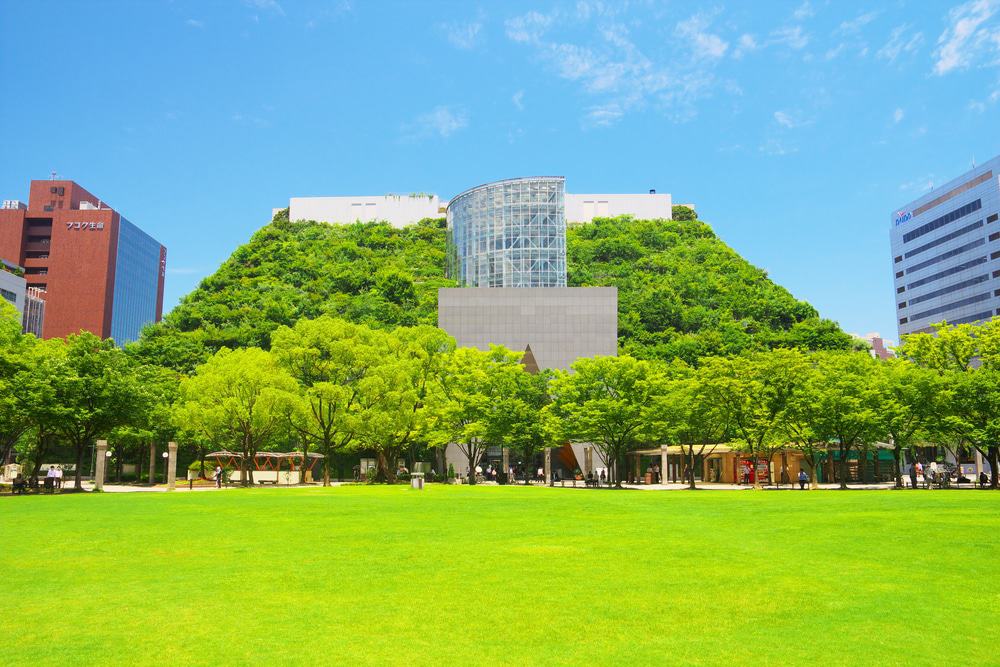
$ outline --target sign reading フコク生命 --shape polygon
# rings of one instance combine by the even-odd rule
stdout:
[[[66,222],[67,230],[104,230],[104,222]]]

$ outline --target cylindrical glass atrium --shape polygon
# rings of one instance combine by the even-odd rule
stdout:
[[[470,287],[566,287],[566,235],[564,197],[565,186],[563,177],[527,177],[499,181],[478,186],[459,194],[450,201],[447,210],[449,245],[449,274],[463,285]]]

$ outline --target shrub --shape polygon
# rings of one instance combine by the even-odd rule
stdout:
[[[376,480],[377,473],[375,467],[369,467],[366,472],[366,480],[368,484],[374,484]]]
[[[454,466],[452,463],[448,463],[447,479],[452,480],[456,478]]]

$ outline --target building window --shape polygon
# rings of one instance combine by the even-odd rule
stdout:
[[[906,307],[907,306],[907,302],[904,301],[897,304],[898,309],[902,309]]]
[[[899,324],[905,324],[908,322],[908,318],[906,317],[904,317],[899,319]]]
[[[932,265],[959,255],[972,249],[986,244],[985,239],[980,238],[946,252],[932,258],[911,266],[906,269],[907,274],[913,273]]]
[[[995,241],[999,239],[1000,239],[1000,232],[992,233],[989,237],[989,241]]]
[[[983,220],[979,221],[943,236],[904,254],[905,258],[910,258],[925,251],[959,237],[965,234],[980,228],[983,226]]]
[[[917,320],[936,315],[964,306],[983,301],[991,298],[991,292],[987,292],[965,298],[958,301],[933,308],[913,315],[913,320]]]
[[[950,293],[985,282],[990,279],[988,274],[984,274],[954,284],[925,294],[910,298],[909,303],[912,305],[929,300],[942,295]]]
[[[898,295],[899,294],[905,292],[906,289],[905,286],[902,286],[896,289]]]
[[[894,262],[897,263],[901,262],[903,260],[903,256],[898,256],[894,258]]]
[[[935,219],[903,235],[903,242],[905,243],[924,235],[965,216],[973,212],[981,209],[981,198],[974,201]]]
[[[986,220],[988,224],[991,223],[996,222],[998,219],[998,214],[995,213],[989,216],[988,216],[987,220]]]
[[[900,278],[904,276],[904,272],[902,271],[898,271],[895,275],[896,278]]]

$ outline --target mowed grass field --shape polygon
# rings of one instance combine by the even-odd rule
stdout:
[[[420,493],[404,487],[355,487],[0,498],[0,664],[582,664],[801,664],[996,663],[1000,600],[995,584],[1000,560],[1000,494],[986,491],[653,492],[433,485]]]

